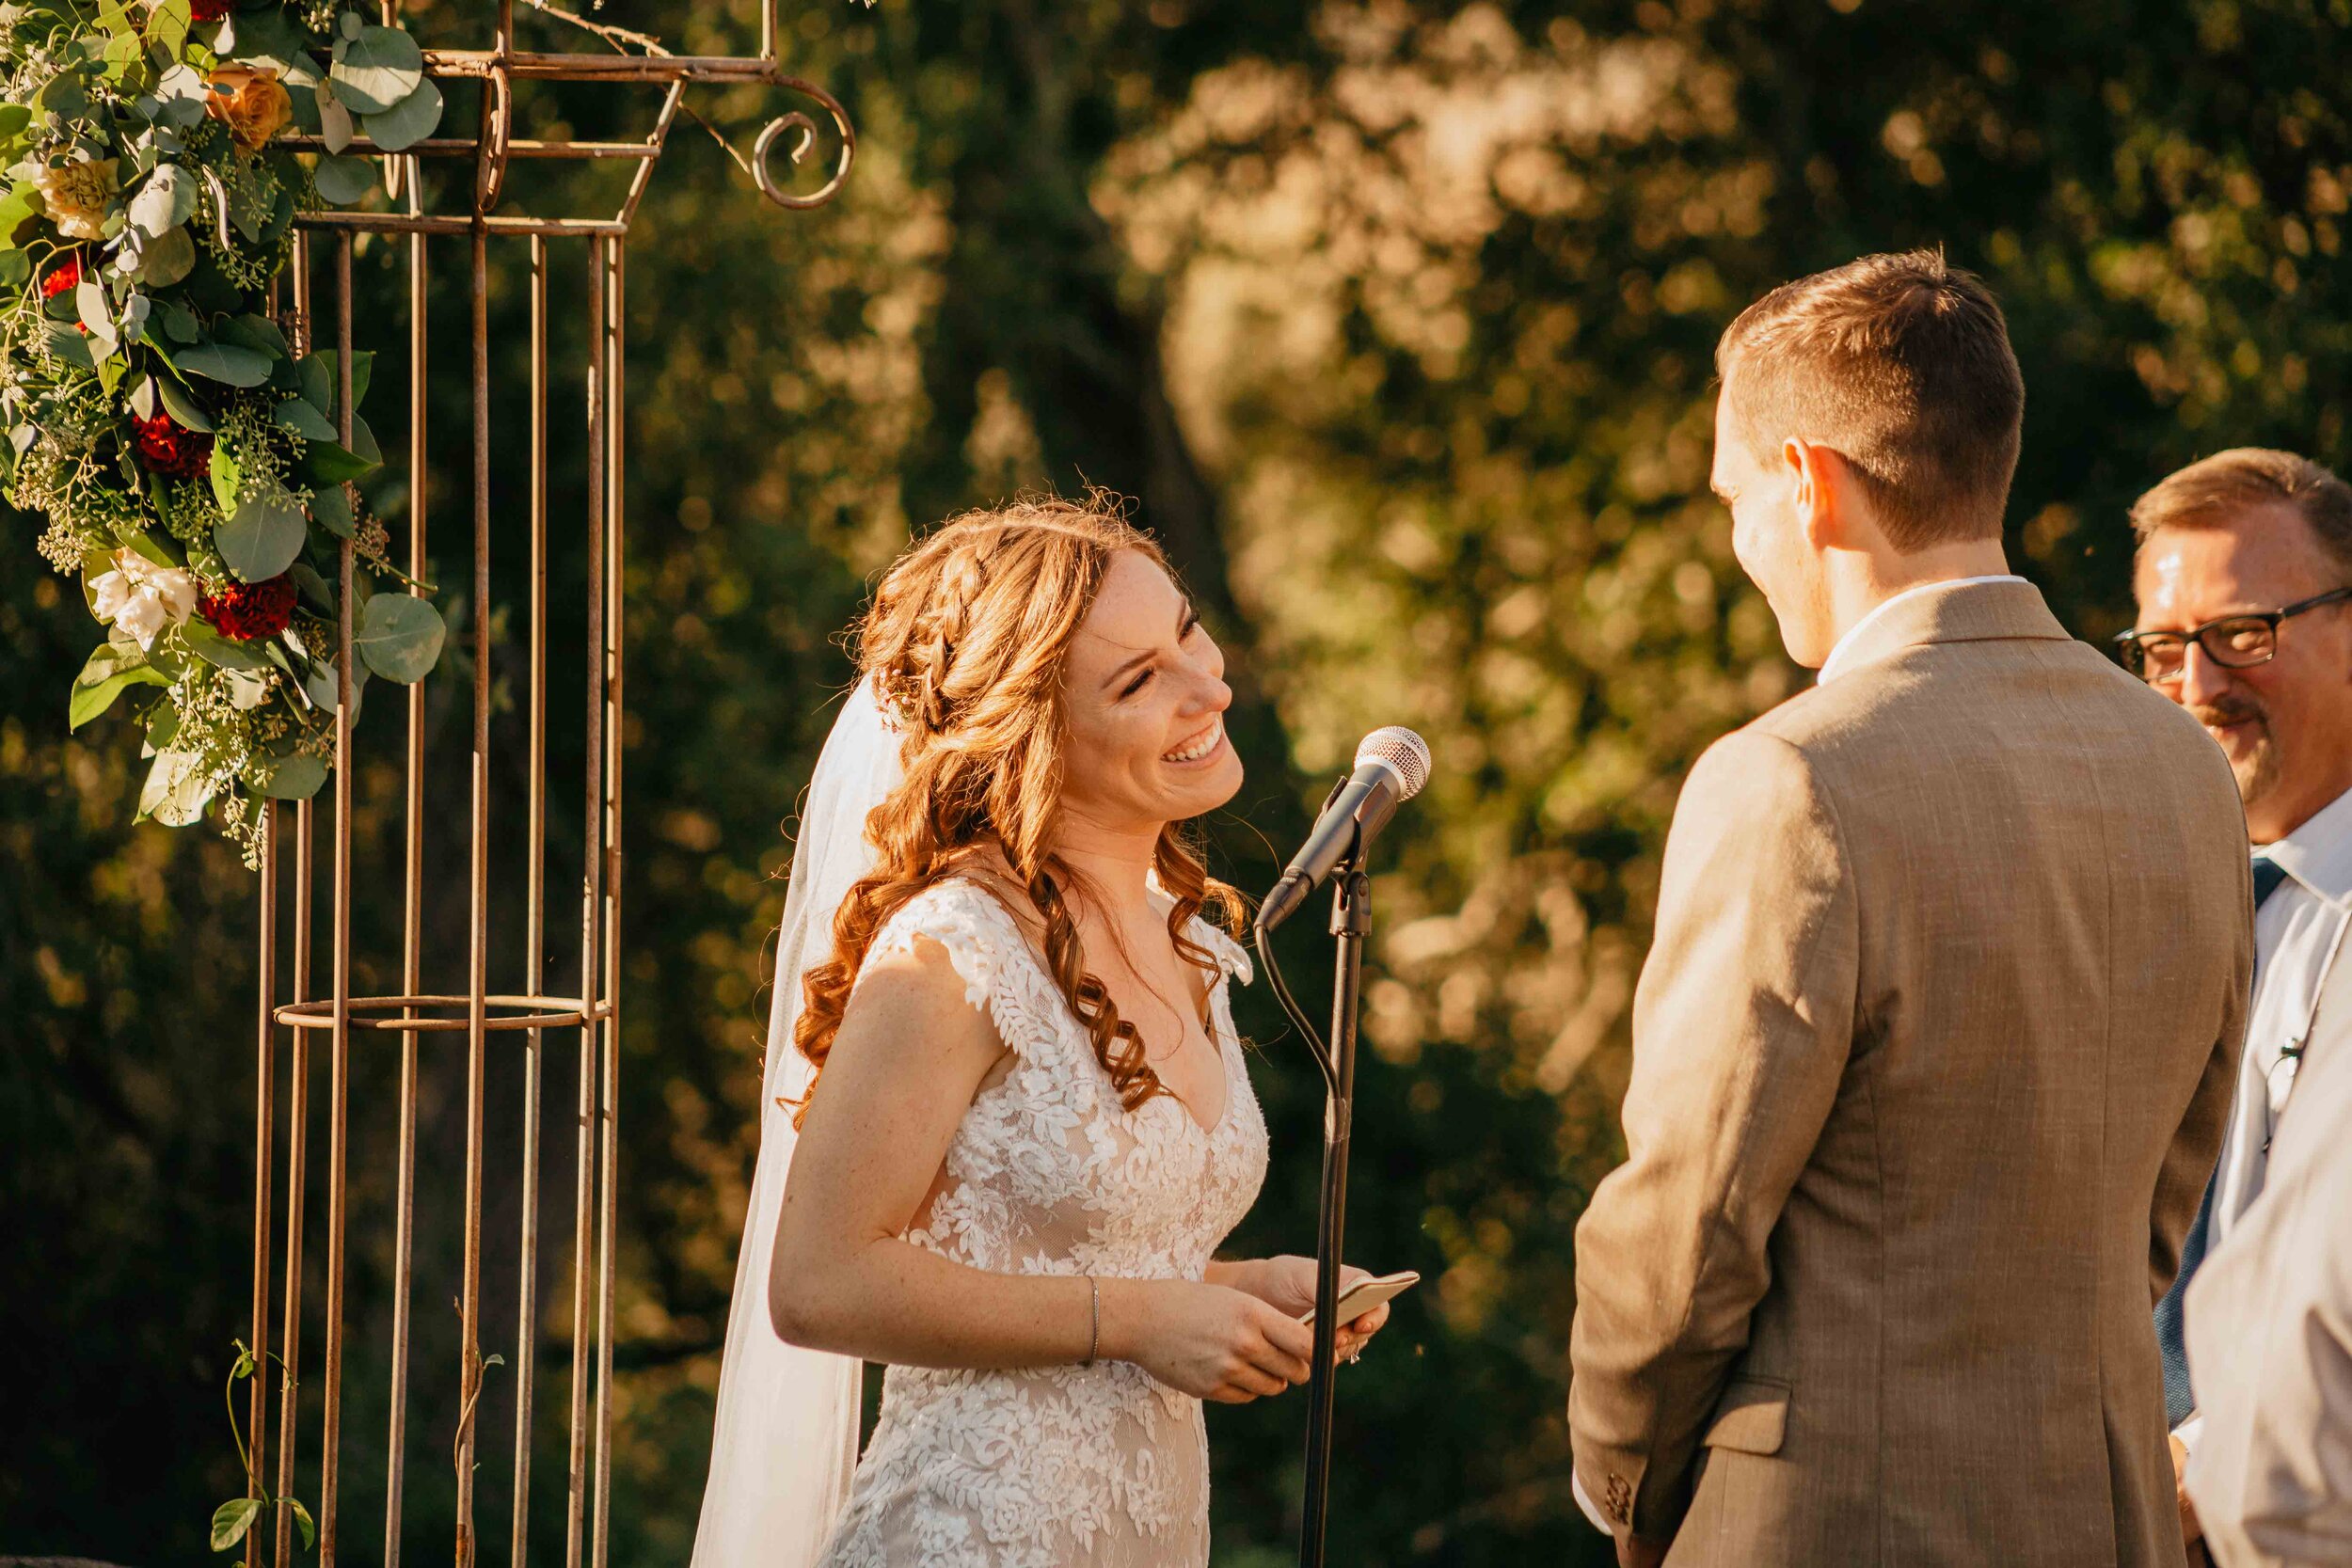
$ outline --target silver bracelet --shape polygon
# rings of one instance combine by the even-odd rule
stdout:
[[[1090,1292],[1090,1329],[1089,1349],[1080,1366],[1090,1369],[1095,1363],[1100,1340],[1100,1294],[1099,1282],[1093,1275],[1088,1275]]]

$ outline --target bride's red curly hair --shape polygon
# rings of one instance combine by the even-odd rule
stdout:
[[[1124,519],[1115,499],[1099,493],[1081,500],[1034,497],[954,516],[911,547],[888,571],[853,635],[858,661],[902,736],[903,780],[866,821],[877,865],[846,895],[833,924],[833,958],[808,971],[794,1043],[821,1075],[857,975],[876,933],[907,900],[966,865],[976,850],[994,846],[1041,918],[1046,964],[1129,1111],[1166,1091],[1133,1024],[1121,1019],[1103,982],[1089,972],[1065,892],[1073,877],[1049,847],[1067,759],[1063,673],[1069,652],[1116,555],[1131,550],[1175,576],[1156,543]],[[1191,918],[1211,905],[1231,924],[1241,902],[1236,891],[1214,879],[1173,823],[1154,846],[1158,880],[1174,900],[1168,926],[1180,955],[1213,974],[1216,958],[1187,935]],[[806,1098],[793,1106],[796,1123],[806,1115]]]

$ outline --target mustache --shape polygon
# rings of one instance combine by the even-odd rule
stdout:
[[[2267,712],[2264,705],[2250,698],[2234,693],[2228,693],[2210,703],[2196,705],[2189,710],[2199,722],[2209,727],[2217,727],[2251,721],[2267,728]]]

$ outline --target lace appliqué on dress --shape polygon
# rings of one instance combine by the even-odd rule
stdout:
[[[1076,1019],[1011,914],[985,889],[959,879],[914,896],[878,933],[867,957],[912,950],[924,938],[945,949],[975,1006],[986,1009],[1012,1057],[1009,1072],[974,1098],[946,1150],[942,1183],[908,1241],[980,1270],[1007,1273],[1200,1279],[1218,1244],[1253,1203],[1266,1169],[1267,1135],[1231,1020],[1228,981],[1250,978],[1248,958],[1229,937],[1196,919],[1190,934],[1216,957],[1223,974],[1212,995],[1212,1037],[1226,1063],[1226,1112],[1205,1132],[1181,1102],[1165,1095],[1125,1111]],[[1132,1363],[1105,1362],[1010,1372],[889,1368],[880,1421],[857,1470],[849,1508],[821,1560],[824,1568],[1200,1568],[1208,1560],[1206,1438],[1200,1402],[1162,1386]]]

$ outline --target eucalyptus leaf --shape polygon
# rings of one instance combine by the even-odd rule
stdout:
[[[165,124],[182,129],[191,128],[205,119],[210,89],[202,74],[185,64],[180,64],[164,72],[153,89],[161,103],[159,117]]]
[[[111,345],[116,337],[117,328],[105,289],[96,278],[86,274],[75,291],[75,303],[81,324],[93,338]]]
[[[215,544],[230,571],[247,583],[264,581],[284,572],[299,554],[306,537],[306,520],[302,508],[288,496],[275,495],[247,499],[215,530]]]
[[[242,181],[230,189],[228,205],[230,222],[248,243],[258,245],[261,241],[271,214],[266,189],[259,182]]]
[[[331,615],[335,610],[332,591],[323,575],[307,563],[297,560],[289,569],[288,574],[303,595],[321,614]]]
[[[401,151],[431,135],[439,123],[443,106],[442,95],[433,82],[425,79],[411,93],[385,112],[363,115],[361,125],[379,150],[386,151]]]
[[[287,14],[288,8],[278,3],[259,7],[248,7],[233,11],[234,32],[223,38],[220,53],[243,62],[272,67],[283,76],[298,60],[307,58],[307,46]]]
[[[163,307],[163,324],[166,334],[177,343],[190,343],[195,341],[200,334],[200,325],[194,312],[177,301],[168,301]]]
[[[0,140],[11,138],[19,135],[30,125],[32,112],[29,105],[11,103],[0,104]]]
[[[186,222],[196,213],[198,205],[198,182],[178,166],[167,163],[156,166],[129,204],[129,222],[135,229],[151,237],[160,236]]]
[[[40,325],[45,345],[53,356],[70,365],[85,370],[94,370],[96,365],[88,341],[74,325],[46,320]]]
[[[441,616],[427,600],[405,594],[383,593],[368,600],[355,634],[355,645],[364,662],[378,674],[405,685],[421,679],[437,664],[446,631]]]
[[[232,344],[215,342],[192,345],[174,354],[171,360],[182,372],[243,388],[260,386],[269,378],[272,358],[264,353]]]
[[[108,710],[123,692],[135,685],[169,686],[170,678],[149,663],[135,643],[126,648],[109,641],[95,650],[75,680],[70,697],[69,731],[77,731]]]
[[[311,753],[297,753],[284,758],[257,757],[248,765],[247,781],[257,792],[267,798],[280,800],[304,800],[315,795],[327,779],[327,765],[323,759]]]
[[[165,288],[184,280],[195,265],[196,250],[194,241],[184,228],[171,229],[148,242],[142,252],[138,276],[139,281],[149,287]],[[170,325],[167,315],[164,324],[167,332]]]
[[[265,654],[258,648],[224,636],[206,623],[193,618],[182,625],[180,631],[188,647],[206,662],[225,671],[249,673],[265,672],[272,667]]]
[[[210,797],[200,758],[193,752],[167,750],[159,752],[142,788],[137,816],[142,820],[151,817],[166,826],[182,827],[199,820]],[[234,1529],[230,1544],[240,1538],[251,1522],[250,1513],[240,1521],[230,1520]],[[215,1515],[215,1534],[216,1539],[231,1505],[227,1505]],[[255,1502],[251,1513],[259,1513]]]
[[[321,133],[329,153],[342,154],[357,135],[352,112],[334,95],[331,82],[322,82],[315,90],[314,97],[321,126]]]
[[[153,378],[142,372],[134,379],[126,395],[127,404],[135,417],[142,420],[152,420],[156,410],[156,394]]]
[[[41,106],[66,120],[81,118],[89,113],[90,105],[87,94],[79,78],[69,71],[59,71],[41,91],[39,100]]]
[[[355,536],[355,519],[350,495],[340,483],[331,483],[314,493],[310,509],[313,519],[334,535],[346,540]]]
[[[374,351],[360,350],[354,353],[352,360],[352,403],[355,409],[364,404],[371,383]],[[316,405],[332,413],[335,406],[333,388],[338,384],[339,358],[336,350],[318,350],[313,356],[325,372],[330,390],[325,396],[310,399]],[[308,383],[307,378],[304,384],[307,396]]]
[[[330,72],[339,98],[351,109],[364,116],[382,115],[410,97],[423,81],[421,52],[412,37],[399,28],[366,24],[342,46]]]
[[[225,341],[279,357],[290,356],[290,345],[281,328],[266,315],[249,311],[221,322],[215,335]]]
[[[151,8],[146,33],[151,46],[159,50],[166,58],[176,60],[182,52],[193,19],[190,0],[156,0]]]
[[[302,682],[302,689],[317,709],[332,713],[339,706],[339,672],[329,660],[315,660]],[[364,691],[371,673],[364,661],[355,659],[353,673],[353,704],[352,721],[356,723],[364,705]]]
[[[241,485],[241,471],[234,450],[227,443],[215,443],[212,451],[208,467],[208,478],[216,505],[226,514],[233,510]]]
[[[188,430],[202,433],[213,433],[214,425],[202,406],[171,377],[165,375],[152,378],[152,383],[165,410],[176,423]],[[167,314],[167,330],[170,325]]]
[[[119,526],[116,536],[122,545],[157,565],[167,567],[184,567],[185,560],[166,547],[165,542],[136,523]]]
[[[374,187],[376,180],[374,164],[367,158],[329,156],[320,159],[314,176],[320,198],[333,205],[347,206],[361,199]]]
[[[297,388],[300,395],[322,411],[331,410],[334,399],[334,386],[331,360],[331,351],[325,353],[311,353],[296,362]]]
[[[306,446],[302,467],[305,475],[324,485],[336,485],[363,478],[380,467],[380,459],[368,457],[329,441],[313,441]]]
[[[286,399],[278,405],[275,416],[277,422],[310,442],[334,443],[340,433],[320,410],[302,397]]]
[[[230,707],[238,711],[252,711],[262,706],[270,697],[272,683],[267,673],[232,670],[224,673]]]

